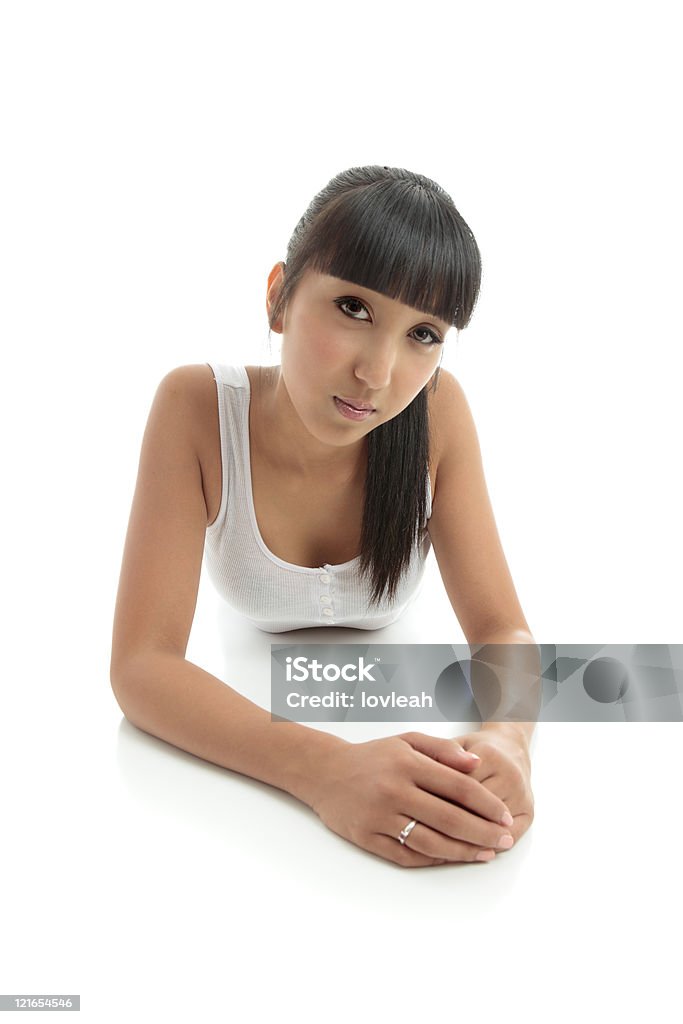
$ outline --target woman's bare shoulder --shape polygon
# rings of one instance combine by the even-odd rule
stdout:
[[[211,367],[208,363],[188,364],[170,369],[163,379],[170,383],[176,384],[190,394],[198,395],[203,392],[207,392],[210,388],[214,387],[214,375]]]
[[[177,402],[179,411],[176,420],[176,427],[181,434],[180,441],[189,440],[199,462],[203,491],[208,514],[207,524],[214,519],[220,505],[221,477],[220,428],[216,384],[213,371],[209,363],[183,365],[170,369],[159,386],[172,392]]]
[[[218,424],[216,386],[212,368],[209,364],[188,364],[172,368],[162,379],[160,386],[176,395],[179,401],[187,411],[187,415],[183,417],[183,425],[189,436],[199,449],[205,450],[206,440],[210,438]]]

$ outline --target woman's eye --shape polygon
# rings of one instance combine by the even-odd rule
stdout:
[[[364,309],[366,308],[362,302],[356,298],[349,297],[334,299],[336,305],[344,312],[343,307],[356,305]],[[355,320],[359,317],[353,316]]]
[[[417,328],[415,333],[420,332],[426,333],[428,339],[418,342],[423,345],[436,344],[442,344],[442,340],[439,335],[438,335],[430,329],[426,328]]]
[[[347,313],[344,307],[361,307],[355,311],[360,313],[360,310],[367,310],[363,302],[357,298],[351,297],[342,297],[334,300],[335,304],[340,308],[345,315],[355,319],[363,319],[355,315],[353,310]],[[425,327],[415,329],[414,334],[421,332],[426,338],[416,340],[421,347],[426,347],[435,344],[442,344],[442,338],[432,330]]]

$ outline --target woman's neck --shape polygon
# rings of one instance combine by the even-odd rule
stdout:
[[[261,454],[274,469],[304,480],[314,479],[334,485],[350,485],[364,478],[367,461],[367,437],[362,437],[358,443],[342,447],[324,444],[307,431],[293,405],[281,376],[279,366],[257,367],[255,386],[252,381],[252,402],[253,418],[251,422],[252,443],[255,436]]]

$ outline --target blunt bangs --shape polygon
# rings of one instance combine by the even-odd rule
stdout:
[[[404,180],[386,179],[358,188],[353,188],[337,196],[320,210],[314,221],[315,249],[310,254],[310,266],[317,271],[366,287],[461,329],[469,323],[478,295],[481,276],[480,254],[472,233],[455,209],[420,184]]]

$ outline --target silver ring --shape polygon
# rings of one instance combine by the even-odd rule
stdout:
[[[409,822],[401,832],[397,838],[400,843],[404,845],[411,832],[417,823],[414,819]]]

